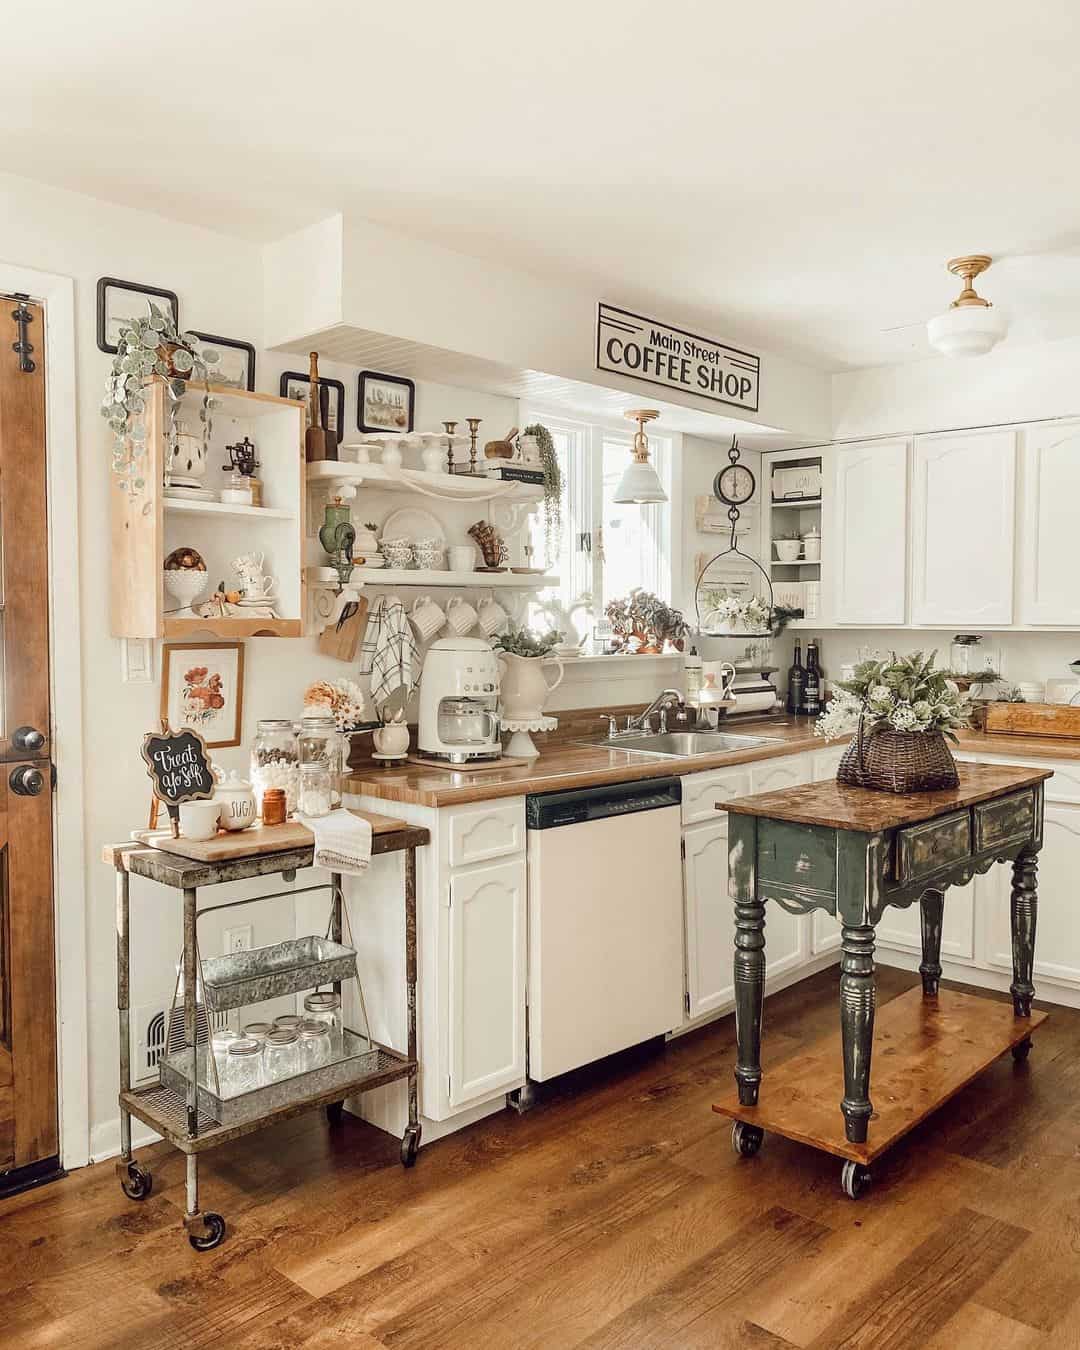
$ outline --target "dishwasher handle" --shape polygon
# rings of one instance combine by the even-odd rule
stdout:
[[[680,806],[681,800],[681,779],[671,777],[637,782],[615,784],[558,792],[527,795],[526,800],[526,827],[531,830],[541,830],[589,822],[646,811]]]

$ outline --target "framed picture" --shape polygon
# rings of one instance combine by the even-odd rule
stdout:
[[[187,644],[163,643],[162,670],[161,715],[172,729],[190,728],[199,733],[210,748],[241,745],[243,694],[244,648],[241,642],[209,642]]]
[[[320,408],[323,426],[333,437],[335,444],[340,444],[344,433],[345,388],[341,381],[320,376]],[[310,382],[308,375],[297,372],[288,371],[281,374],[279,386],[279,396],[302,402],[307,406]]]
[[[415,387],[413,381],[406,378],[369,371],[361,371],[358,378],[357,424],[361,431],[372,433],[383,431],[408,432],[413,431],[414,419]]]
[[[222,386],[254,392],[256,354],[253,344],[189,329],[201,343],[218,351],[220,359],[211,371],[211,381]]]
[[[170,312],[174,325],[179,332],[179,304],[177,295],[169,290],[126,281],[111,277],[100,277],[97,283],[97,345],[101,351],[112,355],[117,353],[120,329],[136,317],[142,317],[149,313],[148,304],[152,301],[165,312]]]

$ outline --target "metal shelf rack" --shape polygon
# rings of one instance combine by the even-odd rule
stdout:
[[[129,1009],[130,968],[129,879],[134,874],[183,893],[184,1048],[197,1063],[196,1024],[198,891],[201,887],[274,874],[292,882],[298,870],[312,866],[314,846],[214,863],[199,862],[137,844],[106,845],[102,856],[116,871],[117,1001],[119,1017],[121,1154],[116,1167],[124,1193],[133,1200],[145,1199],[152,1190],[152,1173],[132,1157],[131,1117],[152,1128],[186,1157],[186,1205],[183,1225],[195,1250],[209,1250],[221,1244],[227,1227],[221,1214],[199,1209],[198,1154],[254,1131],[315,1108],[325,1108],[332,1124],[340,1119],[345,1098],[400,1080],[408,1080],[409,1119],[401,1143],[401,1163],[408,1168],[416,1160],[420,1139],[417,1081],[417,1006],[416,849],[430,840],[428,830],[380,817],[373,831],[372,855],[403,851],[406,953],[407,1053],[374,1043],[360,1073],[328,1087],[318,1082],[318,1071],[297,1077],[297,1094],[253,1119],[225,1125],[199,1110],[197,1076],[192,1074],[185,1092],[161,1084],[134,1089],[131,1084]],[[332,939],[342,941],[343,903],[340,873],[330,873]],[[228,903],[251,904],[268,897],[263,894]]]

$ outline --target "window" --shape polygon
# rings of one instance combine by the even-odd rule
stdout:
[[[630,458],[634,430],[611,425],[571,421],[530,411],[523,414],[523,425],[541,421],[551,432],[564,479],[561,546],[557,559],[547,558],[548,572],[559,575],[559,586],[539,593],[528,611],[532,626],[572,628],[580,639],[589,636],[607,601],[638,587],[655,593],[670,603],[677,588],[677,540],[673,529],[674,467],[678,435],[650,434],[650,454],[670,501],[644,506],[615,504],[612,497]],[[536,559],[546,558],[544,515],[541,509],[531,519],[531,541]]]

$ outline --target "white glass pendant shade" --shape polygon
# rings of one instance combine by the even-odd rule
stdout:
[[[998,310],[991,306],[950,309],[927,322],[927,334],[930,345],[943,354],[949,356],[976,356],[985,354],[1007,335],[1007,322]]]
[[[633,457],[623,474],[613,497],[613,501],[618,504],[642,504],[666,502],[668,498],[655,469],[649,460],[648,441],[644,429],[646,422],[659,416],[659,411],[650,409],[640,409],[626,412],[624,416],[638,422],[638,429],[633,440]]]

